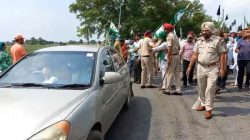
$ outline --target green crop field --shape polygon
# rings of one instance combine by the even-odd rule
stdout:
[[[59,46],[57,44],[45,45],[26,45],[25,43],[24,47],[25,45],[25,49],[27,52],[28,53],[38,50],[44,48],[54,46]],[[11,52],[10,51],[11,46],[7,46],[7,52]]]

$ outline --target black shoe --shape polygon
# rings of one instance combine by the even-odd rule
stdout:
[[[221,94],[220,90],[222,89],[220,88],[219,86],[216,90],[215,94]]]
[[[187,85],[183,85],[183,88],[187,88],[188,86]]]
[[[173,94],[173,95],[182,96],[182,95],[181,91],[180,93],[176,92],[174,93]]]
[[[141,88],[146,88],[146,86],[141,86]]]
[[[162,93],[167,95],[171,95],[170,92],[163,91]]]
[[[146,87],[148,88],[156,88],[156,86],[152,85],[148,86]]]

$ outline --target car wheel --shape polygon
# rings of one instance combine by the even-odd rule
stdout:
[[[104,140],[104,139],[101,132],[97,130],[91,130],[87,138],[87,140]]]
[[[133,96],[132,84],[130,84],[129,89],[129,93],[128,94],[124,105],[124,109],[127,110],[129,109],[131,101],[131,97]]]

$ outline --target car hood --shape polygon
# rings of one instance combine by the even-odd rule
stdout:
[[[70,112],[88,95],[86,91],[80,90],[65,90],[43,89],[8,89],[0,88],[0,125],[1,139],[16,140],[25,140],[39,131],[58,121],[65,119]]]

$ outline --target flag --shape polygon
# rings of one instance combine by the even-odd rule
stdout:
[[[109,29],[110,31],[115,33],[118,34],[119,34],[119,30],[118,29],[112,21],[111,21]]]
[[[236,19],[232,22],[231,26],[237,25],[236,24]]]
[[[134,35],[134,33],[133,29],[131,29],[130,34],[130,35]]]
[[[162,24],[155,30],[154,35],[156,37],[158,37],[161,32],[164,32],[164,28]]]
[[[110,23],[110,28],[109,26],[107,37],[106,35],[107,38],[106,39],[108,42],[109,46],[113,46],[116,38],[120,36],[119,31],[118,29],[112,21]]]
[[[228,15],[226,15],[225,20],[225,21],[228,20]]]
[[[242,29],[242,23],[239,27],[238,25],[238,31],[241,31]]]
[[[236,18],[233,23],[235,26],[236,24]]]
[[[232,26],[230,24],[229,30],[231,31],[232,30]]]
[[[190,1],[189,3],[184,9],[180,10],[175,14],[174,21],[175,23],[173,24],[175,24],[180,21],[180,20],[184,14],[187,8],[189,8],[189,7],[191,3]]]
[[[179,10],[175,15],[175,25],[179,20],[180,22],[181,17],[184,15],[185,11],[186,10]]]
[[[220,16],[220,6],[222,5],[219,5],[219,7],[217,11],[217,15]]]

